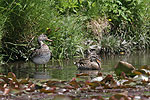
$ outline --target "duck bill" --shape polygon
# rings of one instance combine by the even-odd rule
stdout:
[[[99,71],[101,68],[101,61],[98,59],[97,58],[97,62],[99,66]]]
[[[98,58],[97,61],[98,63],[102,63],[101,62]]]
[[[54,40],[46,39],[48,41],[52,42]]]

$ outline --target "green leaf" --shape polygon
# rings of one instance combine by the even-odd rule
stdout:
[[[116,0],[116,4],[117,3],[120,5],[122,5],[122,2],[118,0]]]

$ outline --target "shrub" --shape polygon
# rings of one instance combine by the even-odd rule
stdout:
[[[6,55],[5,56],[6,60],[16,60],[27,59],[31,47],[30,42],[32,41],[30,41],[35,35],[40,34],[43,32],[45,32],[46,27],[50,26],[49,25],[49,22],[54,15],[54,13],[55,13],[57,17],[57,12],[53,9],[50,8],[50,4],[52,8],[53,6],[53,1],[45,0],[22,0],[11,0],[13,1],[7,0],[2,0],[0,5],[2,9],[1,12],[3,14],[6,16],[6,20],[4,24],[3,32],[1,33],[3,34],[2,41],[2,53]]]

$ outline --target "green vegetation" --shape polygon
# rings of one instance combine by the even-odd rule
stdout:
[[[150,33],[149,35],[150,27],[149,29],[150,23],[150,1],[146,0],[84,0],[10,0],[0,0],[0,35],[1,43],[0,47],[1,53],[1,60],[2,58],[6,61],[21,60],[28,60],[30,52],[36,44],[36,38],[38,34],[45,33],[50,39],[54,40],[50,46],[53,54],[53,58],[58,59],[67,58],[71,58],[76,56],[83,55],[84,50],[88,48],[88,46],[93,45],[98,45],[102,49],[102,53],[113,53],[126,52],[130,52],[134,50],[144,50],[150,48]],[[88,45],[84,45],[87,40],[93,41],[93,43]]]

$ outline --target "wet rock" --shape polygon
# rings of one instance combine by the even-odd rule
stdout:
[[[128,63],[123,61],[119,61],[117,65],[115,67],[115,71],[116,75],[120,76],[123,71],[127,76],[133,76],[135,75],[131,72],[136,69],[132,66],[132,65]]]

